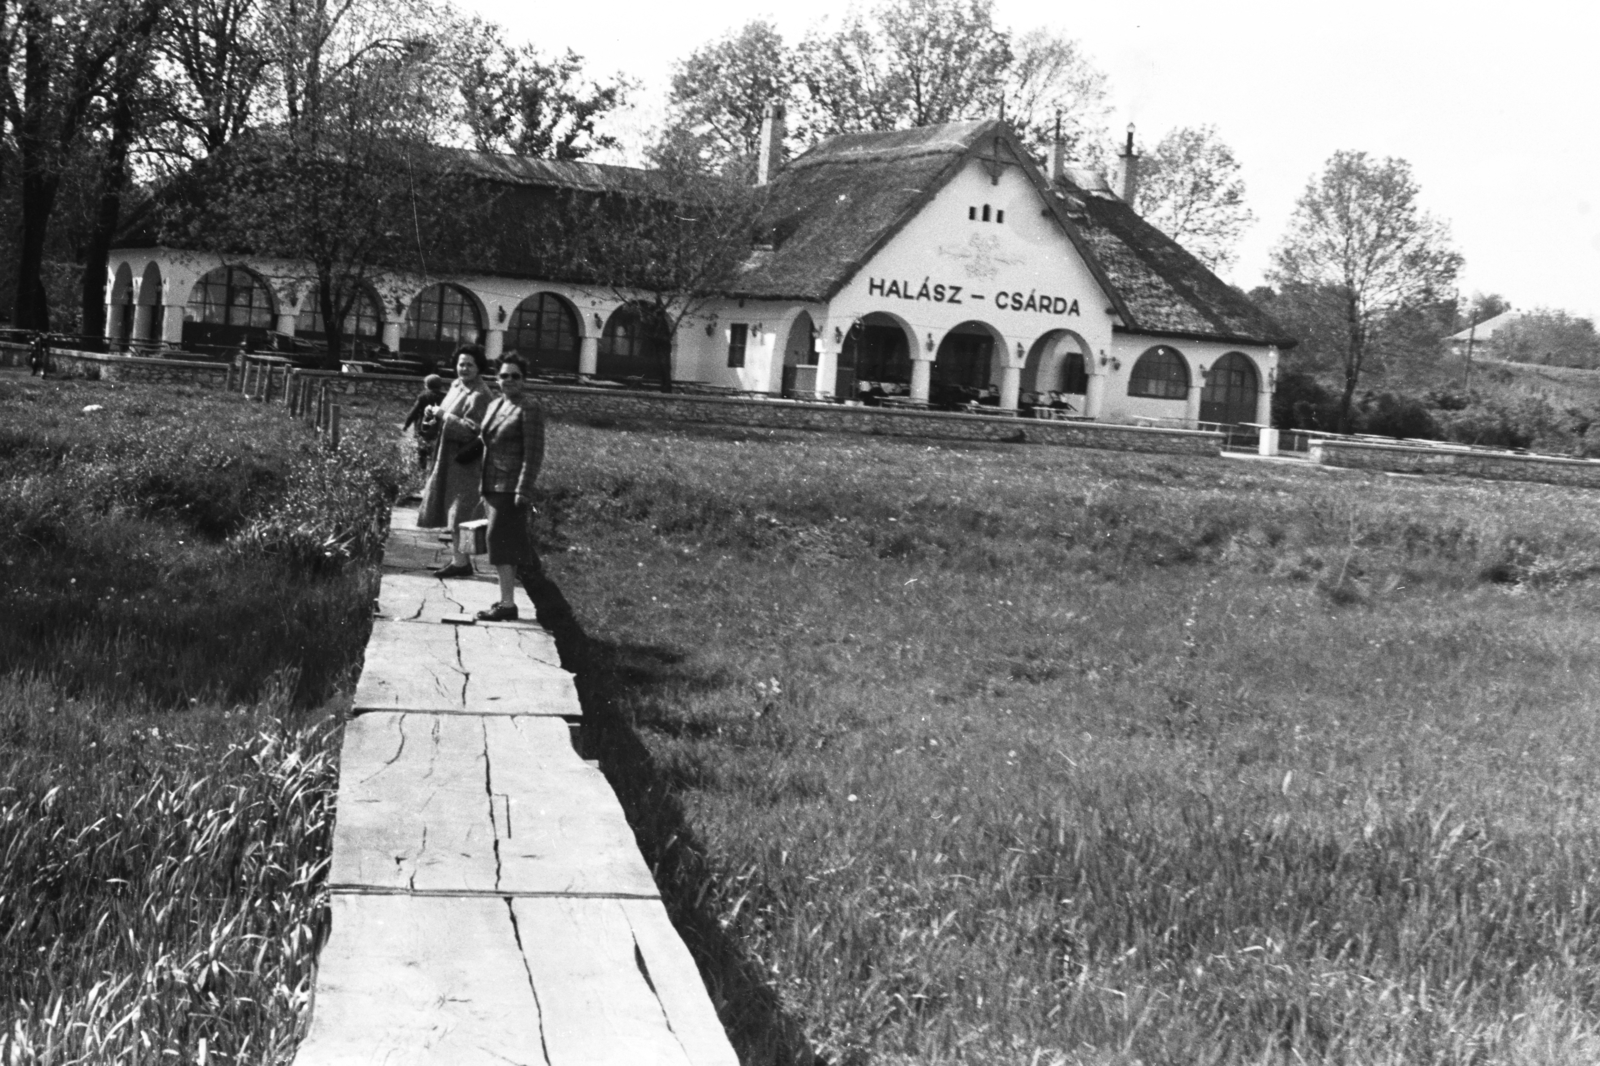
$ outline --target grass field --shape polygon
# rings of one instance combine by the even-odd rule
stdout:
[[[212,392],[0,378],[0,859],[0,1064],[277,1063],[291,1055],[304,1021],[316,945],[327,927],[321,888],[330,844],[340,702],[365,644],[375,583],[373,560],[399,476],[389,435],[357,422],[337,457],[278,410]]]
[[[1600,1060],[1600,941],[1591,886],[1599,863],[1595,712],[1600,683],[1600,494],[1541,486],[1392,478],[1253,463],[1004,446],[952,446],[816,435],[558,424],[552,432],[541,507],[547,570],[574,618],[564,638],[616,783],[746,1061],[864,1063],[1592,1063]]]

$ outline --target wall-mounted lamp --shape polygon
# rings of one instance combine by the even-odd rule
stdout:
[[[843,333],[840,327],[836,326],[834,332],[834,341],[835,345],[840,345],[843,341]]]
[[[597,329],[603,329],[604,325],[604,321],[600,314],[597,312],[593,315],[595,327]]]
[[[1268,391],[1274,391],[1278,374],[1278,367],[1273,367],[1269,370],[1268,377]]]
[[[1209,367],[1205,365],[1198,365],[1197,368],[1200,376],[1203,380],[1209,377]]]
[[[497,305],[497,320],[499,324],[504,324],[507,318],[507,313],[503,305]]]
[[[1026,352],[1021,342],[1017,342],[1015,347],[1017,360],[1020,362],[1026,359]]]
[[[714,334],[716,325],[715,319],[711,321],[708,321],[705,327],[705,332],[706,336],[710,337]]]
[[[931,333],[929,333],[926,339],[925,346],[927,351],[931,352],[935,351],[935,342]]]

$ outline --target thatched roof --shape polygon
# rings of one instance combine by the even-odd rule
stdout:
[[[1083,188],[1066,179],[1059,184],[1081,208],[1073,222],[1114,289],[1126,332],[1264,343],[1290,348],[1296,341],[1275,321],[1168,236],[1139,216],[1130,206],[1107,191]]]
[[[1053,188],[1003,121],[988,119],[900,131],[841,134],[795,158],[766,189],[750,255],[720,288],[729,295],[761,299],[827,302],[972,159],[997,167],[1019,167],[1106,293],[1127,332],[1292,346],[1283,328],[1114,195],[1098,172],[1072,167]],[[478,273],[580,282],[590,279],[559,250],[584,207],[609,197],[658,198],[675,186],[656,171],[584,162],[543,160],[440,147],[428,169],[466,181],[450,187],[457,203],[431,205],[437,218],[453,211],[456,223],[431,234],[428,261],[436,271],[456,266]],[[119,245],[173,244],[175,233],[196,233],[195,226],[173,225],[171,214],[192,218],[203,205],[202,182],[190,179],[176,183],[133,212]],[[423,235],[413,234],[376,254],[395,268],[411,268]],[[470,187],[485,194],[460,195]]]
[[[1106,291],[1129,332],[1293,345],[1284,330],[1194,257],[1115,197],[1099,173],[1071,167],[1058,189],[1051,189],[1008,128],[998,120],[981,120],[894,132],[845,134],[829,139],[795,160],[774,181],[757,248],[729,287],[737,296],[825,301],[839,290],[973,158],[1000,159],[1023,168],[1061,228]]]
[[[762,242],[729,287],[738,295],[759,298],[825,301],[835,293],[955,175],[986,133],[994,133],[1000,124],[991,120],[955,123],[906,131],[842,134],[829,139],[792,161],[773,182],[757,239]]]

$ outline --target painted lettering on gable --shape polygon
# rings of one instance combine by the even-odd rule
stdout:
[[[943,282],[935,283],[927,275],[918,282],[907,279],[868,276],[868,295],[911,301],[927,301],[939,303],[962,304],[963,286]],[[1060,316],[1081,316],[1078,300],[1032,290],[1026,291],[998,291],[994,296],[994,306],[1001,310],[1048,314]],[[985,299],[977,294],[970,294],[971,299]]]

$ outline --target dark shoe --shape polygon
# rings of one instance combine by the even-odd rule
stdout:
[[[499,603],[488,609],[477,612],[476,618],[481,621],[493,622],[518,620],[518,608],[513,604]]]
[[[470,563],[462,565],[449,564],[432,572],[434,577],[442,579],[473,576],[475,572]]]

